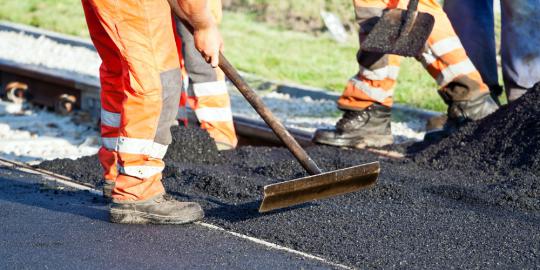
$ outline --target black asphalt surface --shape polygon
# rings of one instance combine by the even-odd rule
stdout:
[[[364,151],[315,146],[306,149],[314,160],[326,171],[344,168],[377,160],[381,162],[381,173],[378,184],[372,189],[263,214],[256,212],[264,185],[306,176],[305,172],[286,149],[277,147],[261,147],[245,146],[232,151],[218,152],[207,133],[197,128],[173,128],[173,141],[165,158],[166,165],[163,182],[169,194],[183,200],[195,200],[202,204],[206,212],[206,222],[308,253],[318,254],[333,261],[365,269],[540,269],[540,122],[540,89],[536,88],[513,104],[476,123],[470,123],[440,142],[433,142],[420,152],[410,152],[410,157],[402,160],[385,159]],[[39,167],[69,176],[79,182],[100,186],[101,170],[96,155],[75,160],[57,160],[41,163]],[[418,145],[409,147],[418,150]]]
[[[0,167],[0,269],[332,269],[329,265],[265,247],[222,232],[205,228],[199,225],[175,226],[138,226],[112,224],[107,221],[107,209],[105,204],[92,194],[67,188],[62,189],[42,180],[37,176]]]
[[[204,131],[178,129],[174,132],[176,140],[169,149],[164,184],[168,193],[182,200],[195,200],[202,204],[206,213],[205,221],[233,231],[252,236],[308,253],[317,254],[332,261],[364,269],[540,269],[540,214],[522,194],[534,195],[534,188],[515,191],[514,187],[503,187],[507,177],[490,175],[490,171],[433,170],[406,160],[397,161],[381,159],[381,174],[378,184],[372,189],[263,214],[257,212],[263,184],[299,178],[306,174],[286,149],[266,147],[242,147],[234,151],[218,154],[208,149],[212,144],[203,142],[211,140]],[[306,150],[327,171],[375,161],[378,157],[366,152],[318,146]],[[99,185],[101,169],[97,157],[91,156],[75,160],[57,160],[41,164],[46,169],[69,176],[83,183]],[[512,181],[535,184],[538,178],[514,178]],[[182,138],[189,138],[201,144],[180,147],[177,143],[190,141]]]

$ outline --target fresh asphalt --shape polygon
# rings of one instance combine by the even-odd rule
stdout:
[[[0,259],[0,269],[330,269],[334,266],[283,251],[268,248],[223,232],[196,225],[172,226],[138,225],[126,225],[112,224],[107,221],[108,217],[107,206],[101,199],[87,192],[60,186],[44,180],[39,176],[0,166]]]

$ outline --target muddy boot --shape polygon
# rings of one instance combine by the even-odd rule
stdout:
[[[448,112],[448,117],[449,121],[454,121],[460,122],[470,120],[476,121],[484,118],[499,109],[499,107],[490,95],[486,93],[486,94],[479,97],[475,99],[467,101],[459,101],[453,102],[449,105]]]
[[[357,111],[345,110],[342,118],[337,123],[335,129],[318,129],[315,133],[313,140],[316,143],[344,147],[355,147],[359,148],[366,147],[379,147],[393,143],[393,137],[391,131],[391,109],[381,105],[375,104],[361,111]]]
[[[428,121],[427,131],[424,140],[429,141],[436,141],[441,139],[447,137],[466,123],[470,121],[477,121],[482,119],[499,109],[499,107],[492,97],[489,93],[485,93],[469,100],[453,101],[449,97],[442,94],[444,101],[449,105],[448,110],[447,119],[443,126],[439,125],[439,128],[430,127],[430,124],[434,121]]]
[[[204,215],[204,212],[199,204],[192,202],[182,202],[172,199],[165,198],[163,194],[147,201],[141,202],[133,202],[123,203],[113,202],[110,207],[110,221],[114,223],[133,224],[184,224],[193,222],[202,219]]]
[[[112,199],[112,191],[114,187],[115,184],[114,181],[111,181],[105,180],[103,184],[102,193],[103,191],[103,198],[108,201],[111,201]]]

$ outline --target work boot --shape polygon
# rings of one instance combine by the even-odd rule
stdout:
[[[424,140],[429,141],[437,141],[448,136],[469,121],[477,121],[482,119],[496,111],[499,107],[490,94],[487,93],[472,100],[448,102],[449,104],[447,118],[443,117],[434,118],[428,121],[427,130]]]
[[[182,202],[172,199],[166,198],[162,195],[161,195],[147,201],[141,202],[113,202],[110,207],[110,221],[114,223],[133,224],[184,224],[193,222],[202,219],[204,215],[204,212],[199,204],[192,202]]]
[[[379,147],[393,143],[393,137],[391,131],[391,109],[387,107],[378,104],[374,104],[363,110],[359,111],[345,110],[342,118],[337,123],[334,129],[318,129],[315,133],[313,140],[316,143],[342,147],[354,147],[358,148],[369,147]]]
[[[440,95],[448,106],[448,121],[460,122],[470,120],[476,121],[481,119],[496,111],[499,107],[490,94],[490,92],[485,93],[480,91],[480,85],[476,82],[467,77],[463,77],[455,80],[443,88],[438,91]]]
[[[112,190],[113,190],[115,185],[114,181],[111,181],[105,180],[103,184],[102,190],[103,194],[103,198],[108,201],[111,201],[112,199]]]
[[[475,99],[466,101],[454,101],[449,104],[448,112],[448,116],[449,120],[457,121],[460,122],[468,120],[478,121],[484,118],[500,108],[490,95],[491,94],[487,93]]]

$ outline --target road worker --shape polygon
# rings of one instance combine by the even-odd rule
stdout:
[[[501,45],[500,52],[502,63],[502,75],[508,101],[513,102],[540,81],[540,15],[540,2],[536,0],[501,0]],[[444,9],[463,44],[472,61],[479,71],[483,79],[492,90],[494,97],[502,94],[502,89],[499,85],[495,31],[494,0],[445,0]]]
[[[104,169],[104,177],[112,195],[112,202],[110,208],[110,221],[120,223],[182,224],[203,218],[203,210],[197,203],[176,201],[164,196],[165,192],[161,179],[164,166],[163,158],[172,139],[170,129],[176,120],[182,84],[180,60],[175,42],[171,9],[168,0],[125,0],[121,1],[105,0],[82,0],[90,36],[102,60],[100,69],[102,114],[101,119],[102,146],[98,153],[99,159]],[[218,65],[222,40],[215,21],[205,0],[178,0],[178,4],[182,10],[186,20],[194,27],[194,45],[214,68]]]
[[[201,128],[205,129],[214,140],[219,151],[234,149],[238,142],[233,122],[230,99],[225,81],[225,77],[222,71],[218,68],[212,68],[201,56],[195,47],[193,37],[185,23],[177,18],[177,33],[181,37],[184,66],[189,79],[187,94],[182,96],[188,100],[180,100],[181,107],[179,110],[179,120],[187,122],[187,118],[185,106],[188,105],[193,109],[200,123]],[[210,0],[209,2],[212,13],[216,22],[219,23],[222,17],[222,9],[221,0]]]
[[[393,94],[398,75],[401,57],[396,55],[385,55],[367,52],[360,49],[357,55],[357,60],[359,64],[359,72],[350,79],[342,95],[338,100],[337,105],[344,112],[342,117],[333,129],[320,129],[315,132],[314,141],[318,143],[344,147],[376,147],[392,144],[393,140],[391,129],[391,110],[393,102]],[[435,25],[423,52],[418,58],[428,72],[437,82],[440,88],[439,93],[448,106],[448,126],[454,126],[466,120],[480,120],[499,108],[489,94],[489,88],[482,80],[480,74],[467,56],[446,15],[437,0],[420,0],[419,11],[429,13],[435,17]],[[356,18],[360,26],[359,34],[361,43],[373,27],[385,10],[397,8],[407,9],[408,0],[353,0]]]

